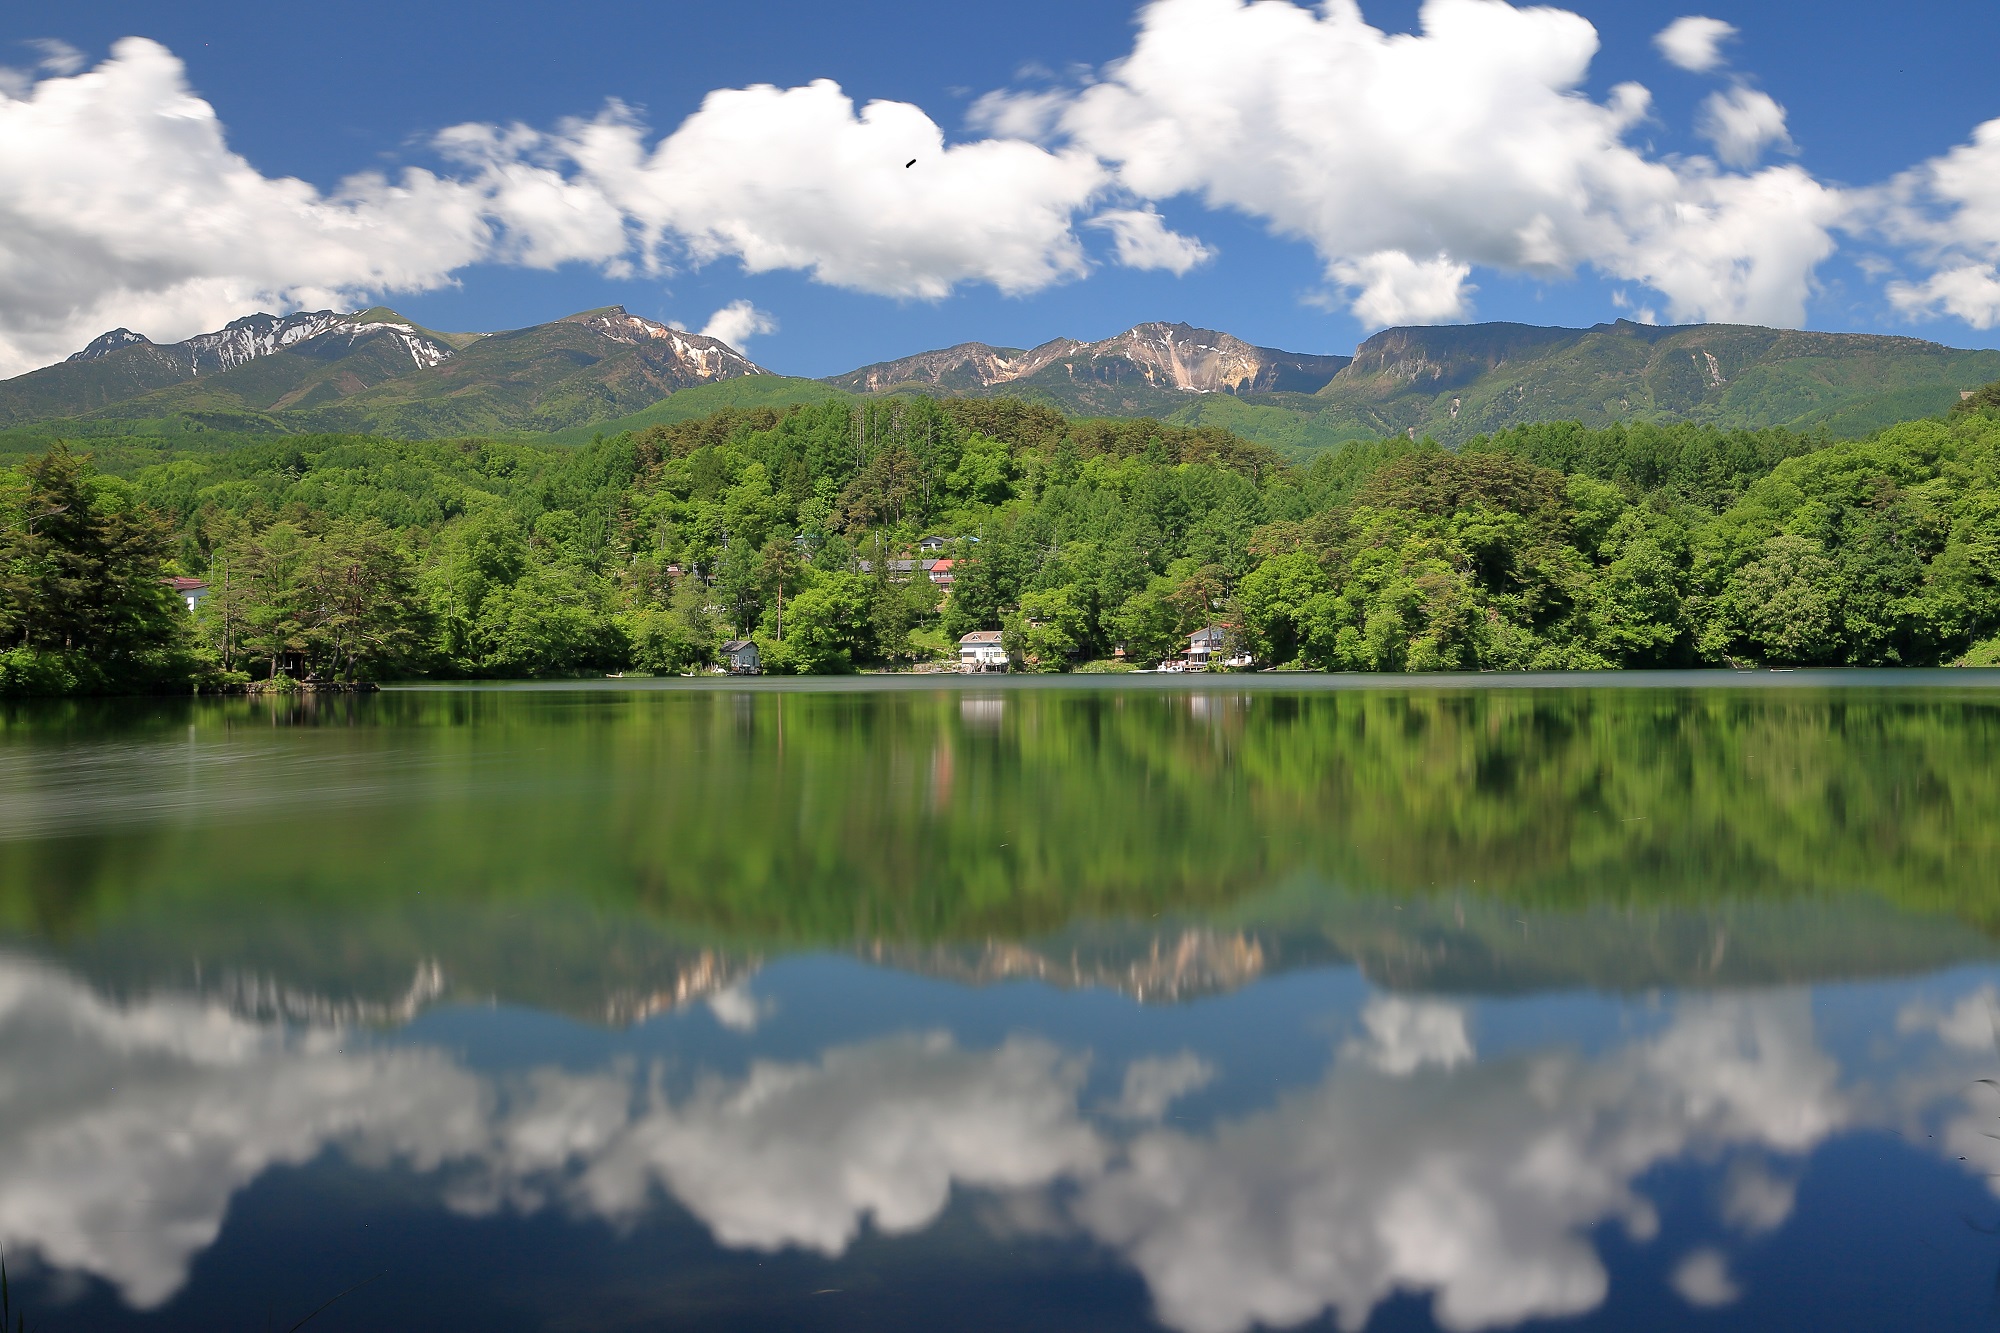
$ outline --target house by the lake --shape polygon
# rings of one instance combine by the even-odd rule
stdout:
[[[1202,669],[1222,658],[1227,633],[1222,627],[1210,625],[1196,631],[1190,635],[1187,660],[1190,667]]]
[[[1001,630],[979,630],[963,635],[959,643],[960,671],[965,672],[1005,671],[1009,664]]]
[[[761,673],[759,650],[753,640],[736,639],[723,642],[721,648],[725,670],[732,675],[753,675]]]

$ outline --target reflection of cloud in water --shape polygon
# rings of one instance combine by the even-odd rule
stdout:
[[[405,1160],[423,1170],[481,1147],[491,1100],[477,1078],[438,1053],[410,1050],[345,1053],[333,1032],[293,1037],[206,1004],[165,998],[123,1008],[106,1003],[61,972],[15,961],[0,961],[0,1243],[11,1250],[34,1249],[51,1265],[108,1278],[135,1306],[154,1306],[178,1290],[191,1257],[216,1238],[230,1195],[274,1164],[308,1161],[330,1143],[348,1143],[365,1161]]]
[[[1363,1060],[1390,1075],[1407,1075],[1429,1064],[1449,1069],[1472,1060],[1474,1051],[1468,1032],[1465,1012],[1461,1006],[1434,1001],[1413,1001],[1392,995],[1373,998],[1360,1015],[1367,1039],[1349,1042],[1342,1054]]]
[[[722,1243],[764,1249],[799,1246],[834,1256],[855,1239],[866,1216],[887,1233],[914,1231],[937,1217],[955,1184],[1018,1189],[1093,1170],[1102,1154],[1100,1139],[1077,1115],[1083,1066],[1045,1042],[1017,1037],[988,1052],[965,1052],[943,1035],[894,1038],[828,1050],[817,1063],[756,1063],[742,1081],[708,1080],[678,1106],[655,1094],[623,1123],[606,1124],[605,1109],[630,1104],[629,1086],[617,1080],[594,1096],[577,1097],[569,1080],[545,1078],[528,1101],[499,1126],[493,1180],[502,1187],[571,1167],[555,1187],[572,1208],[612,1219],[634,1218],[650,1204],[655,1181],[704,1221]]]
[[[1671,1285],[1690,1304],[1704,1308],[1720,1307],[1734,1302],[1742,1293],[1730,1274],[1726,1257],[1717,1250],[1705,1247],[1691,1252],[1677,1265],[1670,1278]]]
[[[465,1213],[550,1207],[624,1224],[669,1193],[727,1245],[840,1254],[868,1222],[887,1232],[912,1232],[936,1219],[957,1187],[991,1188],[1008,1202],[995,1216],[1069,1220],[1139,1268],[1164,1322],[1190,1333],[1298,1323],[1331,1308],[1351,1328],[1395,1290],[1433,1292],[1438,1320],[1460,1330],[1588,1311],[1604,1298],[1607,1276],[1587,1236],[1608,1220],[1645,1239],[1657,1223],[1633,1182],[1656,1165],[1691,1156],[1728,1159],[1718,1219],[1747,1233],[1777,1226],[1791,1210],[1794,1186],[1766,1161],[1806,1151],[1856,1118],[1857,1101],[1817,1045],[1804,992],[1684,1003],[1665,1030],[1595,1056],[1547,1050],[1474,1060],[1463,1010],[1378,998],[1363,1017],[1365,1058],[1338,1060],[1319,1085],[1195,1133],[1156,1123],[1172,1102],[1215,1076],[1194,1052],[1132,1062],[1102,1119],[1083,1113],[1084,1056],[1027,1036],[971,1051],[940,1034],[899,1036],[830,1048],[811,1060],[757,1063],[670,1097],[653,1069],[627,1063],[584,1074],[551,1068],[494,1078],[422,1049],[344,1048],[338,1033],[288,1033],[172,998],[114,1006],[54,969],[0,960],[0,1243],[111,1281],[137,1305],[164,1301],[220,1227],[230,1194],[273,1164],[304,1161],[331,1145],[363,1164],[435,1169],[445,1200]],[[1674,1283],[1697,1304],[1735,1297],[1737,1287],[1719,1250],[1681,1258]]]
[[[1448,1327],[1469,1329],[1585,1312],[1603,1300],[1607,1277],[1584,1232],[1612,1218],[1643,1239],[1657,1224],[1630,1182],[1656,1164],[1694,1151],[1751,1145],[1788,1152],[1808,1148],[1843,1122],[1834,1064],[1817,1051],[1803,994],[1746,1002],[1694,1004],[1663,1035],[1591,1062],[1565,1054],[1519,1056],[1482,1066],[1386,1075],[1362,1062],[1344,1062],[1317,1088],[1201,1135],[1153,1130],[1131,1144],[1127,1161],[1087,1188],[1077,1210],[1092,1233],[1128,1254],[1146,1276],[1163,1321],[1192,1333],[1226,1333],[1258,1323],[1292,1325],[1332,1307],[1347,1328],[1360,1328],[1375,1305],[1399,1288],[1435,1291],[1437,1319]]]
[[[1106,1109],[1107,1113],[1121,1119],[1159,1121],[1174,1101],[1209,1084],[1215,1077],[1215,1068],[1192,1052],[1184,1051],[1172,1057],[1151,1057],[1134,1060],[1127,1066],[1120,1097]]]
[[[2000,995],[1992,985],[1984,985],[1964,997],[1948,1010],[1941,1011],[1919,1000],[1906,1005],[1897,1014],[1897,1030],[1902,1033],[1925,1031],[1934,1033],[1947,1044],[1962,1050],[1990,1053],[2000,1049]]]
[[[746,981],[739,981],[708,996],[708,1005],[718,1023],[729,1030],[745,1034],[752,1033],[761,1022],[775,1012],[775,1002],[761,999],[752,993]]]

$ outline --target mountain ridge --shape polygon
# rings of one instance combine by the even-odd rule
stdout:
[[[1653,326],[1624,320],[1581,328],[1498,323],[1390,328],[1373,333],[1350,357],[1275,352],[1184,325],[1142,325],[1098,344],[1055,340],[1041,348],[1066,347],[1051,357],[970,343],[869,366],[823,382],[863,394],[923,391],[1027,397],[1076,415],[1153,415],[1179,425],[1218,425],[1295,455],[1361,438],[1428,435],[1448,445],[1535,420],[1578,420],[1587,425],[1689,421],[1726,428],[1781,426],[1857,435],[1891,422],[1946,411],[1963,391],[2000,378],[2000,352],[1956,349],[1909,336],[1784,330],[1723,324]],[[1177,330],[1290,360],[1291,381],[1269,389],[1257,378],[1170,379],[1154,372],[1143,357],[1149,330]],[[981,350],[1020,361],[984,381],[965,370]]]
[[[1115,392],[1128,385],[1154,391],[1207,392],[1312,391],[1352,360],[1345,356],[1299,353],[1253,345],[1226,332],[1158,321],[1139,324],[1110,338],[1087,343],[1061,336],[1025,350],[972,342],[871,365],[824,381],[851,392],[888,392],[922,385],[973,392],[1016,383],[1030,387],[1099,386]]]
[[[424,328],[383,306],[352,313],[325,311],[250,315],[177,343],[157,344],[127,328],[108,330],[67,360],[0,383],[0,426],[47,421],[180,423],[182,428],[363,431],[419,435],[546,432],[636,412],[685,387],[768,373],[726,343],[650,321],[615,306],[582,312],[540,325],[492,334],[450,334]]]
[[[1782,330],[1743,325],[1648,326],[1623,320],[1581,328],[1501,323],[1386,328],[1347,354],[1287,352],[1186,323],[1147,322],[1094,342],[1058,336],[1029,349],[966,341],[811,381],[775,375],[727,344],[608,306],[497,334],[456,334],[427,329],[387,308],[249,315],[175,344],[158,344],[127,328],[110,329],[66,360],[0,383],[0,428],[70,428],[93,434],[206,430],[362,432],[420,438],[472,435],[577,439],[684,416],[673,395],[700,388],[694,399],[778,407],[844,393],[1016,396],[1079,416],[1154,417],[1178,425],[1221,427],[1299,458],[1353,439],[1428,435],[1448,445],[1529,421],[1576,420],[1588,425],[1689,421],[1725,429],[1776,426],[1854,436],[1899,420],[1947,412],[1963,392],[2000,379],[2000,351],[1955,349],[1910,336]]]

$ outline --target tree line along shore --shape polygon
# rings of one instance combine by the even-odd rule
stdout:
[[[717,669],[728,642],[753,644],[766,673],[830,673],[954,663],[964,634],[998,630],[1013,670],[1140,669],[1179,658],[1205,629],[1246,669],[1389,671],[2000,664],[2000,384],[1967,397],[1949,416],[1905,422],[1859,440],[1694,426],[1523,425],[1447,450],[1427,441],[1356,442],[1299,464],[1225,431],[1140,420],[1074,419],[1024,400],[911,397],[722,412],[573,446],[481,440],[418,442],[354,436],[238,437],[92,456],[58,441],[0,473],[0,692],[11,696],[308,687],[400,678],[515,678],[614,673],[682,674]]]

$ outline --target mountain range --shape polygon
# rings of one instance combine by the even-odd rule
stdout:
[[[543,433],[631,414],[688,387],[767,373],[725,343],[643,319],[615,305],[520,330],[482,335],[438,333],[380,307],[350,315],[324,311],[277,317],[262,313],[234,321],[222,330],[161,346],[123,328],[106,333],[68,360],[0,383],[0,427],[67,418],[87,428],[96,423],[140,423],[167,430],[358,431],[414,437]]]
[[[1250,345],[1223,332],[1149,323],[1097,344],[1058,340],[1027,351],[970,343],[862,368],[827,382],[857,394],[920,390],[966,394],[1005,394],[1041,400],[1072,414],[1158,417],[1184,424],[1214,424],[1283,448],[1308,449],[1360,438],[1429,435],[1451,445],[1523,421],[1573,419],[1595,426],[1636,420],[1705,422],[1724,427],[1792,426],[1855,435],[1898,420],[1944,412],[1965,391],[2000,377],[2000,352],[1956,350],[1909,337],[1802,332],[1733,325],[1653,326],[1621,321],[1582,330],[1500,323],[1388,329],[1367,339],[1352,357],[1301,354]]]
[[[2000,378],[2000,351],[1964,351],[1909,337],[1788,331],[1737,325],[1650,326],[1624,321],[1576,330],[1501,323],[1384,329],[1347,356],[1283,351],[1185,324],[1147,323],[1095,343],[1058,337],[1028,350],[970,342],[870,365],[819,381],[773,375],[725,343],[647,320],[613,306],[514,331],[486,334],[438,333],[386,309],[249,316],[179,343],[157,344],[125,328],[108,331],[66,361],[0,383],[0,427],[84,434],[128,433],[354,431],[419,438],[483,435],[573,439],[701,414],[723,405],[781,405],[839,396],[908,393],[1020,396],[1076,415],[1151,416],[1181,424],[1220,426],[1298,457],[1351,439],[1428,435],[1450,444],[1527,420],[1696,421],[1727,428],[1781,425],[1847,435],[1946,410],[1964,392]]]

